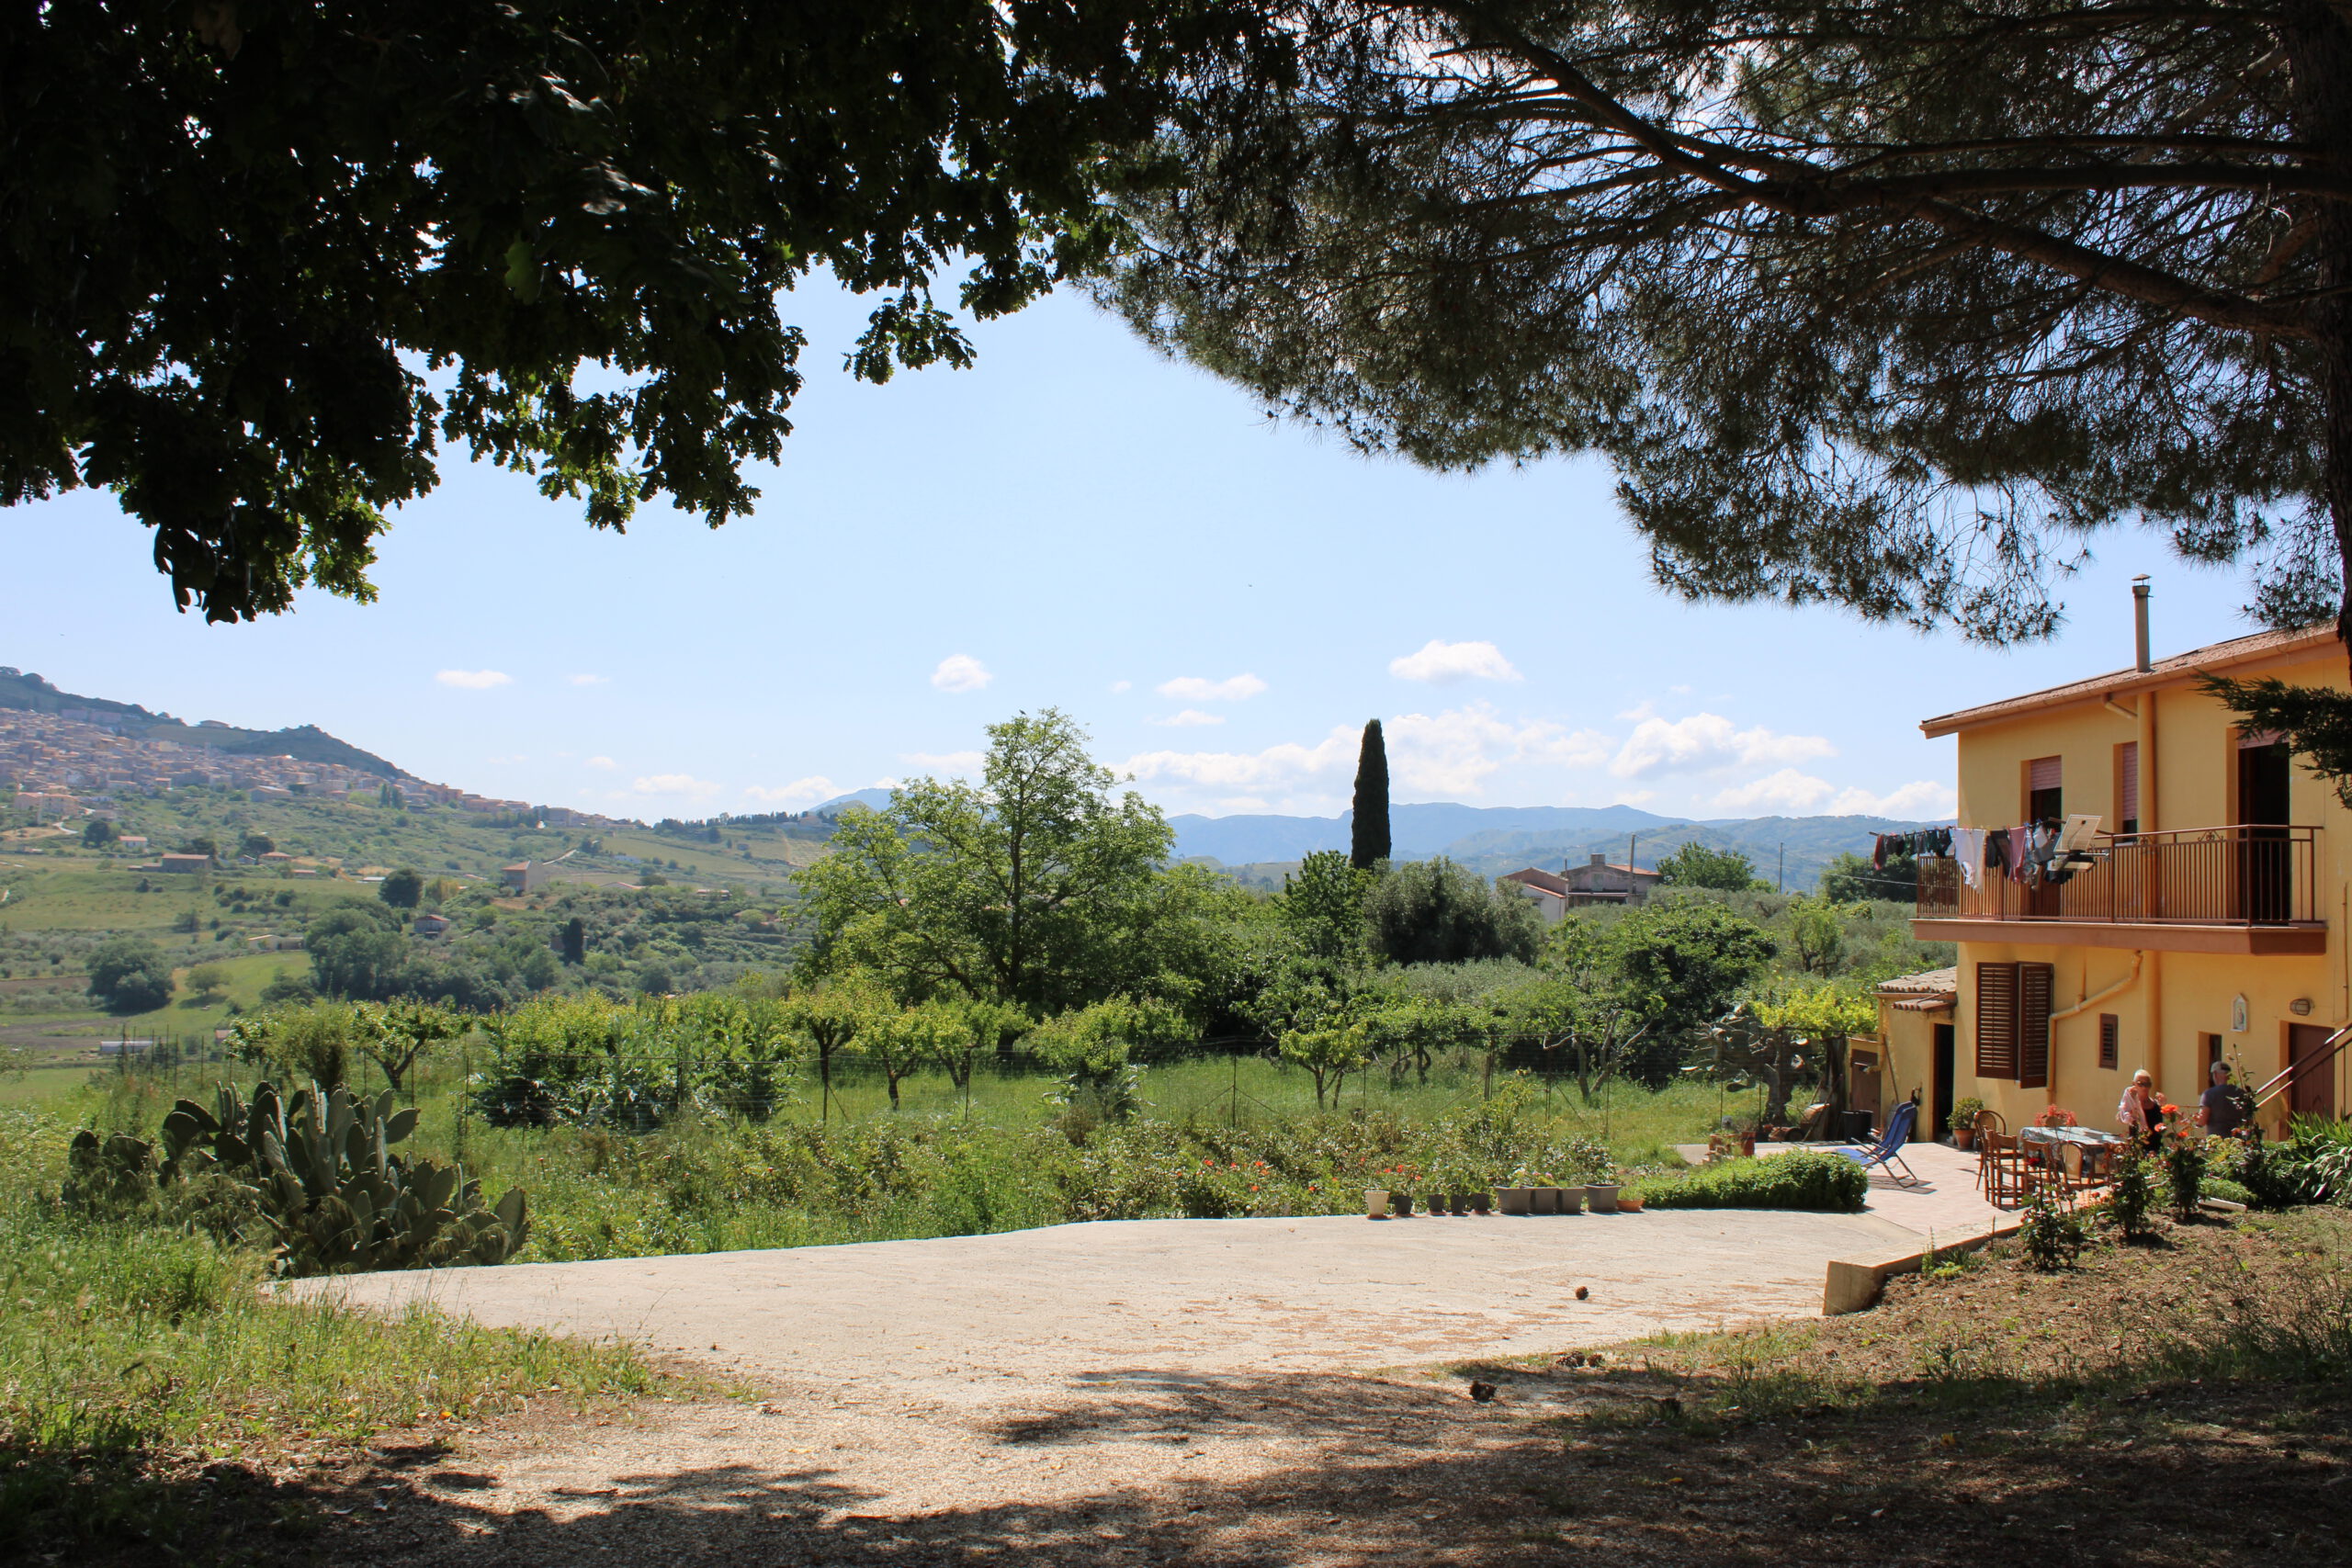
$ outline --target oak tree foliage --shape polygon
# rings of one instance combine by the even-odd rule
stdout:
[[[86,485],[109,489],[147,527],[178,604],[226,622],[285,610],[304,583],[363,600],[386,512],[435,488],[443,444],[535,478],[543,494],[580,500],[592,525],[617,529],[657,497],[717,526],[752,507],[745,466],[779,457],[805,341],[779,297],[819,266],[877,304],[846,361],[860,378],[972,355],[949,306],[984,319],[1014,310],[1102,254],[1102,156],[1148,133],[1167,55],[1218,35],[1189,0],[797,0],[794,5],[597,0],[83,0],[0,11],[0,505]]]

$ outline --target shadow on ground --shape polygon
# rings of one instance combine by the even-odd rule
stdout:
[[[1725,1386],[1640,1370],[1485,1363],[1435,1379],[1106,1373],[1077,1381],[1031,1412],[969,1428],[984,1455],[1101,1461],[1100,1480],[1048,1496],[1020,1496],[1020,1478],[976,1473],[965,1493],[987,1503],[903,1512],[845,1468],[734,1461],[673,1468],[624,1466],[527,1507],[506,1502],[499,1466],[432,1443],[384,1443],[345,1468],[274,1481],[235,1464],[153,1480],[149,1491],[180,1560],[575,1567],[598,1562],[775,1564],[1080,1563],[1286,1564],[1570,1562],[1606,1551],[1613,1564],[1922,1563],[1981,1568],[1989,1558],[2063,1564],[2342,1563],[2352,1548],[2352,1416],[2343,1387],[2176,1384],[2107,1396],[1986,1379],[1860,1408],[1777,1408],[1764,1420],[1725,1406]],[[87,1564],[160,1561],[155,1545],[115,1535],[112,1550],[76,1549],[62,1535],[30,1558]],[[1224,1447],[1236,1460],[1178,1478],[1136,1456]],[[711,1412],[682,1404],[647,1421],[645,1451],[659,1449],[664,1425]],[[1464,1397],[1471,1373],[1498,1390],[1489,1404]]]

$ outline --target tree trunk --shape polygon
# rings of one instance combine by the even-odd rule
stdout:
[[[2352,201],[2320,199],[2315,202],[2313,236],[2318,297],[2312,309],[2322,423],[2319,485],[2337,539],[2343,593],[2337,630],[2352,661]],[[2303,141],[2314,150],[2313,164],[2339,171],[2352,164],[2352,8],[2321,0],[2290,0],[2278,35],[2292,74],[2295,116]]]

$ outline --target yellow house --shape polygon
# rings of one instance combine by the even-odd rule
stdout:
[[[2208,673],[2344,689],[2347,658],[2331,626],[2258,634],[2157,661],[2147,659],[2143,597],[2140,657],[2134,668],[1924,721],[1926,735],[1958,737],[1958,824],[1987,831],[2076,821],[2082,852],[2062,878],[2015,878],[1958,832],[1953,858],[1922,857],[1916,935],[1958,943],[1958,969],[1939,985],[1881,991],[1883,1071],[1892,1095],[1919,1094],[1921,1137],[1945,1132],[1954,1100],[1974,1095],[2017,1128],[2053,1104],[2108,1129],[2134,1068],[2149,1068],[2165,1100],[2193,1107],[2213,1060],[2227,1059],[2247,1089],[2271,1089],[2259,1119],[2275,1134],[2291,1113],[2343,1114],[2352,1050],[2331,1051],[2329,1036],[2352,1020],[2352,812],[2274,736],[2252,732],[2197,684]]]

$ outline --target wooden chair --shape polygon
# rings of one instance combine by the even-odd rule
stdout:
[[[1979,1132],[1977,1142],[1980,1156],[1978,1180],[1989,1202],[2000,1207],[2013,1207],[2023,1201],[2029,1181],[2029,1170],[2017,1139],[2001,1132]]]
[[[1973,1124],[1981,1138],[1987,1131],[2006,1134],[2007,1131],[2005,1118],[1996,1111],[1988,1108],[1978,1111]]]

